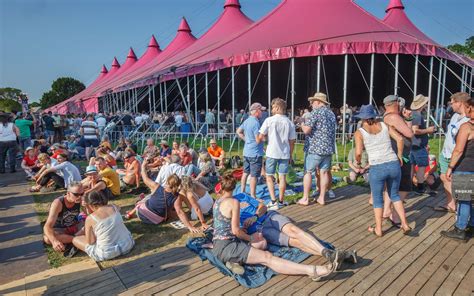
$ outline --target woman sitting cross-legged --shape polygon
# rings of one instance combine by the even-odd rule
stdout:
[[[100,261],[109,260],[128,253],[134,247],[134,241],[130,232],[124,224],[118,207],[114,205],[108,205],[108,198],[100,192],[96,191],[92,191],[85,196],[83,204],[85,206],[88,216],[86,219],[84,228],[85,235],[74,237],[72,242],[75,247],[87,253],[90,257],[96,261]]]
[[[142,164],[141,175],[146,186],[151,190],[150,194],[136,204],[135,208],[127,213],[125,216],[126,219],[131,219],[136,214],[139,219],[144,223],[149,224],[159,224],[171,217],[175,217],[177,215],[174,211],[174,204],[177,198],[181,182],[178,176],[174,174],[168,177],[166,181],[166,186],[164,187],[149,178],[146,172],[146,160]]]
[[[181,188],[180,193],[174,205],[178,216],[186,227],[193,233],[199,232],[199,230],[190,224],[188,217],[182,209],[182,205],[184,202],[191,211],[191,220],[195,220],[199,219],[201,223],[201,230],[205,230],[209,227],[206,223],[204,216],[205,215],[211,214],[214,201],[210,195],[207,188],[199,182],[188,176],[181,176]]]
[[[301,264],[290,261],[274,256],[269,251],[264,251],[266,248],[266,242],[261,233],[256,232],[250,236],[240,228],[240,205],[238,200],[233,198],[232,194],[237,182],[229,173],[222,177],[221,186],[222,196],[216,201],[213,208],[214,222],[213,252],[215,256],[233,270],[232,266],[247,264],[251,265],[260,264],[264,265],[279,273],[289,275],[307,275],[315,281],[320,280],[332,273],[335,269],[337,264],[332,263],[325,265],[311,265]]]

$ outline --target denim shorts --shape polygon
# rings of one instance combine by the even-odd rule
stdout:
[[[248,174],[252,177],[260,177],[263,164],[263,158],[262,156],[259,156],[255,157],[244,157],[243,167],[244,173]]]
[[[99,140],[97,139],[84,139],[84,143],[85,147],[94,147],[94,148],[99,146]]]
[[[278,166],[278,174],[280,175],[284,175],[288,174],[289,170],[289,159],[276,159],[268,157],[267,156],[265,167],[267,176],[273,176],[275,175],[277,166]]]
[[[314,173],[318,167],[321,170],[326,171],[331,169],[332,161],[332,155],[323,155],[305,153],[304,166],[304,172]]]
[[[418,165],[418,167],[427,167],[429,164],[429,158],[428,151],[423,147],[424,148],[413,149],[413,147],[410,153],[410,160],[411,164],[416,165]]]
[[[441,174],[446,174],[450,161],[450,157],[449,159],[447,158],[441,153],[439,156],[439,162],[440,170]]]

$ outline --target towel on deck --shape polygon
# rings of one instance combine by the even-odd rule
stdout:
[[[213,254],[212,249],[208,249],[201,247],[205,244],[210,243],[212,234],[208,233],[206,238],[193,238],[189,239],[186,245],[189,249],[198,255],[203,261],[207,260],[221,272],[225,275],[233,277],[239,284],[247,288],[256,288],[266,283],[273,276],[278,274],[266,266],[260,265],[244,265],[245,273],[242,275],[233,274],[225,265],[226,264],[221,261]],[[267,250],[271,252],[275,256],[288,260],[299,263],[309,257],[310,255],[296,248],[281,247],[276,245],[268,244]],[[335,249],[332,245],[321,240],[321,242],[324,246],[331,249]]]

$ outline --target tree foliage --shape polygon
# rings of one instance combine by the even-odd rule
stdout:
[[[10,99],[0,99],[0,111],[7,112],[18,112],[22,111],[22,107],[20,103],[18,101]]]
[[[474,58],[474,36],[472,36],[467,39],[466,40],[464,45],[458,44],[458,43],[451,45],[447,46],[447,48],[455,52],[463,54],[472,58]]]
[[[7,99],[14,100],[16,101],[22,92],[20,89],[13,88],[9,87],[4,87],[6,88],[0,88],[0,99]]]
[[[85,85],[81,82],[73,78],[69,77],[61,77],[56,80],[52,83],[51,90],[44,93],[40,101],[41,107],[44,109],[57,104],[71,97],[85,89]]]

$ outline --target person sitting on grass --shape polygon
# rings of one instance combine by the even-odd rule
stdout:
[[[85,177],[81,182],[85,191],[84,193],[87,194],[93,191],[97,191],[100,192],[110,200],[115,198],[118,196],[114,196],[111,191],[106,182],[102,179],[98,173],[97,168],[94,166],[88,166],[85,173]]]
[[[114,170],[108,166],[108,165],[104,158],[98,157],[95,160],[95,165],[102,180],[104,181],[114,197],[118,197],[121,193],[120,188],[120,178],[118,173]]]
[[[120,169],[116,170],[120,177],[121,188],[124,190],[128,187],[134,187],[138,189],[140,185],[140,165],[139,161],[135,158],[135,154],[128,151],[126,151],[123,156],[124,160],[124,169]]]
[[[50,148],[51,154],[52,152],[51,158],[56,159],[59,155],[60,154],[67,154],[67,149],[65,149],[62,145],[55,143]]]
[[[41,190],[43,193],[50,192],[60,189],[68,187],[71,182],[76,181],[80,182],[82,178],[79,169],[75,165],[68,161],[68,158],[66,154],[59,154],[57,158],[57,163],[44,170],[37,174],[37,178],[36,178],[38,185],[32,188],[32,192],[39,191],[42,187],[47,187]],[[49,184],[51,180],[53,184]],[[53,186],[46,186],[51,185]]]
[[[163,159],[159,156],[159,152],[156,153],[149,156],[148,155],[147,161],[143,161],[146,163],[146,169],[150,178],[155,180],[163,164]]]
[[[179,177],[181,177],[185,172],[185,168],[180,164],[181,160],[179,156],[177,155],[170,155],[169,158],[165,159],[165,163],[161,168],[155,180],[155,182],[159,184],[164,187],[166,187],[166,183],[169,176],[175,174]],[[148,158],[144,163],[149,162]]]
[[[205,230],[209,227],[203,216],[211,214],[214,201],[212,197],[210,196],[206,187],[197,181],[188,176],[182,176],[181,181],[180,193],[174,205],[177,214],[183,224],[193,233],[199,232],[200,230],[191,225],[187,215],[183,212],[182,205],[184,202],[191,211],[191,220],[195,220],[199,219],[201,223],[201,230]]]
[[[181,165],[185,167],[193,163],[193,157],[189,151],[188,147],[186,144],[182,143],[179,147],[179,152],[178,154],[181,160]]]
[[[143,159],[150,157],[155,154],[159,153],[159,148],[155,145],[154,140],[153,138],[148,138],[146,142],[146,146],[142,154]]]
[[[28,180],[32,179],[35,174],[36,173],[41,169],[38,165],[38,158],[33,148],[28,146],[25,150],[25,154],[21,163],[21,166],[27,175]]]
[[[179,155],[180,151],[179,147],[179,143],[177,141],[173,141],[171,149],[171,154],[174,155]]]
[[[82,184],[79,182],[74,181],[69,184],[67,192],[65,195],[57,198],[53,201],[49,210],[48,217],[43,228],[44,234],[43,238],[45,243],[52,246],[56,252],[63,252],[64,256],[71,257],[78,251],[73,247],[72,242],[75,235],[80,235],[83,224],[78,218],[80,213],[81,201],[84,191]]]
[[[318,281],[323,279],[335,271],[342,255],[341,251],[336,251],[333,259],[329,264],[323,265],[311,265],[301,264],[290,261],[274,256],[269,252],[265,250],[267,246],[267,241],[261,233],[257,232],[249,235],[246,230],[240,227],[240,202],[232,196],[236,185],[236,181],[230,173],[223,176],[221,183],[221,196],[215,203],[213,209],[214,225],[213,246],[212,251],[216,257],[224,263],[233,272],[237,274],[243,274],[244,270],[242,266],[245,264],[252,265],[261,264],[270,268],[276,272],[281,274],[292,275],[308,275],[313,281]],[[245,226],[250,225],[249,221]]]
[[[94,260],[98,262],[112,259],[125,254],[129,253],[135,244],[132,236],[130,232],[126,227],[121,217],[119,208],[114,205],[108,205],[108,198],[102,192],[92,191],[84,196],[84,206],[88,215],[85,221],[84,234],[74,237],[72,241],[75,247],[85,252]]]
[[[218,147],[216,140],[211,138],[210,143],[210,147],[207,148],[208,153],[209,153],[215,164],[219,169],[223,169],[225,165],[224,161],[225,157],[225,153],[223,149],[219,146]]]
[[[126,142],[124,137],[120,137],[119,141],[116,147],[115,146],[114,154],[116,155],[116,159],[118,160],[122,160],[123,159],[123,155],[127,146]]]
[[[168,142],[165,140],[161,140],[160,145],[160,155],[163,159],[164,158],[170,155],[171,155],[172,150],[171,149],[169,146]]]
[[[355,148],[353,148],[349,151],[348,158],[349,172],[349,176],[344,177],[344,181],[350,184],[357,181],[358,177],[362,177],[365,182],[369,182],[368,181],[369,168],[370,166],[368,162],[368,157],[367,153],[365,149],[362,151],[361,162],[360,168],[357,168],[355,164]]]
[[[115,154],[113,152],[108,146],[104,145],[105,146],[99,146],[96,150],[96,156],[98,157],[102,157],[112,169],[117,169],[117,163]],[[89,163],[89,165],[94,165],[95,163],[95,157],[91,157]]]
[[[125,218],[130,219],[136,215],[139,219],[141,221],[146,224],[159,224],[173,217],[176,217],[176,213],[173,206],[178,196],[181,183],[179,177],[175,174],[168,177],[166,181],[166,187],[160,185],[159,183],[155,182],[148,177],[145,171],[144,164],[142,164],[142,177],[146,186],[150,189],[151,193],[137,203],[134,209],[126,213]]]

